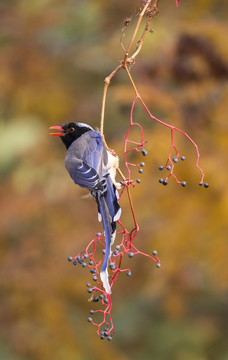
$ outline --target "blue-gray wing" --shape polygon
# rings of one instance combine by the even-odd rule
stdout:
[[[92,191],[94,190],[98,190],[99,178],[99,177],[95,169],[90,166],[86,163],[82,162],[78,164],[74,166],[74,167],[70,172],[70,174],[74,182],[78,185],[84,188],[86,188]]]
[[[94,169],[95,169],[101,179],[103,175],[103,157],[104,153],[102,137],[101,136],[98,132],[94,131],[89,131],[89,132],[85,134],[87,145],[84,151],[82,159],[85,162]]]
[[[72,144],[68,150],[65,162],[66,167],[72,178],[74,182],[78,185],[91,191],[100,189],[97,187],[99,182],[102,178],[102,174],[103,164],[102,160],[103,152],[103,144],[101,136],[98,132],[94,131],[89,131],[83,135]]]

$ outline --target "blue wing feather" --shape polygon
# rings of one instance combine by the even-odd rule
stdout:
[[[103,143],[101,135],[97,132],[95,131],[91,131],[89,132],[90,138],[88,144],[83,154],[82,160],[84,161],[89,165],[96,170],[99,175],[104,175],[100,173],[102,169],[102,163]]]
[[[92,190],[96,190],[97,187],[99,182],[99,177],[95,169],[91,167],[87,164],[87,163],[83,162],[74,167],[70,172],[70,174],[74,182],[78,185],[84,188],[86,188],[92,191]]]

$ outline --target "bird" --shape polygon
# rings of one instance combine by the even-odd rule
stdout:
[[[114,243],[116,235],[116,222],[120,219],[121,213],[121,208],[118,201],[119,199],[118,189],[120,184],[115,181],[116,171],[119,161],[118,157],[112,154],[107,150],[100,133],[87,124],[79,122],[71,122],[66,124],[58,126],[51,126],[50,129],[58,130],[59,132],[50,133],[50,135],[59,136],[66,148],[65,167],[75,184],[83,188],[88,189],[96,201],[98,209],[98,220],[103,222],[104,233],[105,237],[105,254],[103,264],[100,273],[101,280],[106,293],[111,295],[111,287],[109,283],[108,268],[108,264],[111,253],[111,245]]]

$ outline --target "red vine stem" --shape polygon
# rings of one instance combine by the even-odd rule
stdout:
[[[170,158],[172,150],[175,149],[176,152],[178,156],[178,154],[177,150],[174,144],[173,136],[173,132],[176,131],[182,134],[192,143],[196,150],[197,155],[196,166],[200,172],[201,174],[201,178],[200,183],[202,183],[204,179],[204,173],[202,169],[199,165],[200,155],[199,150],[197,145],[193,140],[187,133],[176,127],[168,124],[160,120],[151,114],[145,103],[139,93],[133,80],[129,70],[127,66],[124,66],[125,69],[135,92],[136,96],[133,102],[133,106],[134,108],[137,99],[141,102],[144,108],[150,117],[152,119],[164,126],[169,128],[171,131],[171,143],[172,145],[169,157]],[[173,164],[171,158],[170,160],[171,164]],[[132,113],[131,111],[131,115],[132,117]],[[177,182],[180,182],[177,180],[176,178]]]

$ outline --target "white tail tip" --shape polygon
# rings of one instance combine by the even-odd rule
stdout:
[[[111,294],[111,289],[108,278],[108,272],[106,267],[106,270],[101,272],[100,275],[101,280],[103,284],[103,286],[107,294]]]

